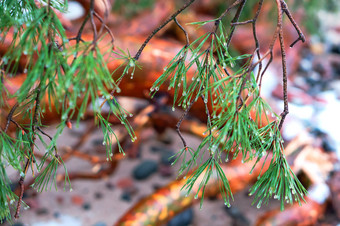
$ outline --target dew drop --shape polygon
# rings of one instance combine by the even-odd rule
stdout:
[[[175,111],[175,107],[172,107],[172,111]]]
[[[133,114],[129,114],[129,117],[133,117]]]

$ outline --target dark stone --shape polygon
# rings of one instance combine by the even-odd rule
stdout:
[[[151,175],[157,171],[158,167],[158,165],[156,161],[152,160],[145,160],[135,167],[133,171],[133,175],[134,179],[138,180],[142,180],[147,178]]]
[[[159,184],[155,184],[152,186],[155,191],[156,191],[163,187],[163,186]]]
[[[102,222],[98,222],[94,224],[92,225],[94,226],[106,226],[106,223]]]
[[[168,152],[163,152],[161,155],[161,157],[160,162],[165,165],[171,165],[175,160],[175,158],[173,157],[175,154],[175,153],[171,151],[166,151]]]
[[[39,208],[36,210],[36,214],[39,215],[46,215],[50,212],[49,211],[48,209],[43,207],[44,208]]]
[[[340,54],[340,45],[333,45],[331,48],[331,53],[338,54]]]
[[[96,139],[92,141],[92,145],[95,146],[103,146],[103,139]]]
[[[103,196],[104,195],[100,192],[96,192],[94,195],[95,198],[97,199],[101,199]]]
[[[56,218],[59,218],[61,214],[58,212],[54,212],[53,216]]]
[[[24,224],[20,222],[17,222],[12,225],[13,226],[24,226]]]
[[[162,143],[167,144],[171,144],[173,142],[173,138],[166,133],[163,134],[165,135],[162,135],[159,139]]]
[[[108,190],[114,190],[115,187],[114,184],[110,183],[112,182],[107,182],[105,185]]]
[[[177,215],[172,219],[169,221],[168,226],[187,226],[191,224],[193,219],[194,213],[192,208],[190,208]]]
[[[238,226],[246,226],[250,225],[250,222],[242,212],[236,207],[231,207],[225,206],[224,209],[228,215],[232,218],[233,225]]]
[[[334,141],[327,135],[323,137],[322,142],[322,148],[327,152],[334,152],[336,151],[336,147]]]
[[[120,198],[124,201],[129,202],[130,202],[132,198],[130,193],[128,192],[123,192],[123,193]]]
[[[173,150],[163,146],[151,146],[150,150],[151,150],[151,152],[155,153],[166,152],[170,152]]]
[[[89,203],[84,203],[82,207],[84,210],[90,210],[91,208],[91,204]]]

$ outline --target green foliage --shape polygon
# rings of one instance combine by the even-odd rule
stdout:
[[[95,122],[103,132],[107,160],[111,162],[113,155],[112,149],[117,145],[119,152],[124,153],[108,117],[114,115],[125,128],[133,143],[137,138],[127,118],[133,116],[120,106],[114,95],[120,92],[119,84],[128,74],[132,80],[136,69],[141,68],[136,57],[132,57],[130,52],[121,49],[117,52],[112,51],[112,45],[105,52],[97,46],[102,40],[100,34],[88,42],[80,42],[77,38],[68,40],[62,25],[52,8],[62,11],[67,9],[67,1],[56,0],[35,2],[34,0],[13,1],[5,0],[0,3],[0,21],[1,39],[3,40],[10,29],[14,30],[12,45],[0,62],[0,96],[16,99],[18,104],[12,109],[9,122],[17,125],[15,136],[9,136],[6,129],[0,129],[0,220],[10,217],[9,207],[17,198],[10,189],[6,168],[11,167],[20,172],[20,176],[24,179],[28,168],[22,166],[35,166],[37,170],[33,187],[40,192],[57,186],[57,169],[61,165],[65,168],[64,189],[71,187],[66,167],[57,150],[57,140],[70,119],[76,119],[77,123],[84,118],[88,111],[92,113]],[[184,187],[188,193],[197,185],[196,199],[200,193],[203,200],[207,183],[212,178],[216,179],[225,204],[229,206],[233,198],[227,177],[222,170],[221,163],[240,156],[243,162],[255,160],[254,168],[264,158],[270,162],[268,170],[259,176],[249,194],[255,195],[254,202],[259,207],[273,197],[281,200],[282,210],[285,201],[289,203],[296,201],[300,203],[306,191],[291,170],[283,153],[283,142],[279,129],[281,119],[260,96],[259,75],[253,72],[254,54],[232,55],[229,47],[230,35],[234,28],[228,30],[222,18],[212,20],[190,23],[199,28],[208,23],[214,24],[213,29],[191,43],[187,43],[169,63],[150,89],[152,98],[164,84],[174,91],[173,111],[178,104],[187,114],[194,103],[202,99],[206,107],[207,127],[206,135],[197,149],[189,147],[185,145],[174,157],[174,163],[180,163],[179,175],[187,176],[189,172],[193,170]],[[24,56],[27,60],[24,71],[28,76],[16,94],[10,95],[3,86],[6,76],[13,76],[19,71],[19,60]],[[46,110],[56,110],[61,117],[54,136],[50,136],[42,130],[41,118]],[[124,62],[116,71],[110,72],[107,65],[110,60],[120,60]],[[28,120],[28,124],[15,122],[12,115]],[[104,103],[110,107],[109,115],[101,114]],[[43,151],[44,155],[40,160],[35,159],[34,151]],[[149,7],[154,1],[141,1],[141,7]],[[36,137],[43,144],[43,150],[37,150]],[[115,9],[122,7],[122,1],[116,1]],[[120,69],[124,70],[121,75],[115,76]],[[75,45],[70,45],[70,41],[76,41]],[[0,106],[7,104],[1,100]]]
[[[18,106],[14,108],[12,114],[23,119],[29,120],[29,124],[16,123],[17,127],[16,136],[11,138],[1,127],[0,134],[0,149],[1,187],[0,202],[1,200],[0,221],[6,218],[10,219],[8,200],[17,200],[10,189],[5,168],[11,167],[19,171],[24,179],[26,173],[22,166],[28,164],[37,167],[37,173],[33,187],[39,191],[51,189],[53,184],[56,189],[57,169],[61,164],[64,168],[65,174],[64,189],[70,186],[67,169],[57,151],[57,140],[69,120],[74,118],[79,122],[90,108],[103,132],[108,160],[112,160],[112,151],[114,143],[118,143],[119,150],[123,152],[117,137],[113,131],[107,117],[103,118],[101,110],[102,104],[97,101],[101,100],[111,107],[111,114],[115,115],[126,129],[132,140],[137,139],[126,117],[131,114],[123,109],[109,90],[120,90],[107,66],[108,61],[113,58],[112,46],[107,52],[102,52],[94,42],[82,42],[71,46],[60,21],[51,7],[63,12],[67,7],[67,1],[54,0],[36,4],[34,0],[25,1],[1,1],[0,6],[1,18],[0,22],[1,40],[5,38],[8,31],[14,28],[12,44],[0,62],[1,66],[1,79],[0,86],[1,96],[7,99],[14,98],[18,101]],[[27,64],[23,70],[28,76],[17,92],[10,96],[4,87],[5,76],[15,75],[19,69],[19,60],[24,56],[27,60]],[[42,131],[40,119],[47,110],[56,110],[60,115],[60,121],[54,136],[49,136]],[[44,157],[39,160],[35,159],[34,151],[44,151]],[[44,150],[39,150],[35,143],[36,136],[41,142]],[[1,97],[1,107],[6,104]],[[49,137],[49,143],[44,140],[45,136]],[[130,57],[130,67],[134,62]],[[68,60],[73,58],[72,63]],[[47,98],[48,102],[42,101]]]
[[[212,118],[208,115],[208,129],[203,135],[207,135],[196,150],[185,146],[174,157],[176,162],[182,157],[179,175],[192,169],[198,167],[187,181],[184,187],[190,193],[195,183],[199,183],[198,192],[202,192],[202,202],[206,185],[215,172],[220,181],[220,190],[227,206],[231,205],[229,201],[232,196],[228,181],[220,166],[222,156],[225,152],[227,163],[230,154],[234,160],[241,154],[243,163],[257,158],[253,169],[262,157],[269,157],[268,151],[272,150],[272,159],[269,168],[252,188],[251,195],[257,191],[254,202],[259,199],[258,206],[267,201],[274,193],[276,198],[281,199],[281,207],[284,208],[282,200],[292,203],[293,199],[299,203],[306,191],[289,167],[283,155],[283,141],[278,126],[280,119],[271,109],[269,105],[260,97],[260,88],[256,80],[254,73],[249,70],[251,55],[231,56],[228,52],[226,31],[219,19],[213,21],[197,22],[192,24],[201,26],[207,23],[215,22],[216,30],[206,34],[182,49],[178,53],[165,69],[163,74],[157,79],[151,89],[152,96],[158,91],[160,86],[170,78],[169,89],[174,88],[174,105],[176,101],[185,110],[201,97],[206,104],[211,103],[213,111]],[[187,81],[187,73],[192,66],[196,69],[191,82]],[[233,68],[236,72],[232,75],[227,74],[227,68]],[[237,66],[239,60],[244,60],[243,66]],[[210,156],[207,161],[203,160],[207,152]],[[251,117],[251,112],[255,112],[255,119]],[[180,90],[183,97],[178,98]],[[275,119],[271,122],[268,115]]]

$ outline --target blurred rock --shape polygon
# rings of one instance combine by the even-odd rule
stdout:
[[[132,197],[130,193],[125,191],[124,191],[121,196],[121,198],[120,196],[121,200],[128,202],[130,202],[132,199]]]
[[[98,199],[102,199],[103,195],[101,192],[96,192],[94,195],[95,198]]]
[[[133,186],[133,182],[132,178],[120,178],[117,182],[116,184],[118,188],[125,189],[129,187],[132,187]]]
[[[188,209],[174,217],[173,219],[169,221],[168,226],[187,226],[191,224],[193,220],[194,214],[194,212],[192,208],[190,208]]]
[[[152,150],[150,151],[154,153],[163,152],[169,152],[173,151],[172,149],[162,146],[151,146],[150,150]]]
[[[107,224],[103,222],[98,222],[94,224],[92,225],[94,226],[106,226]]]
[[[115,187],[113,183],[109,182],[108,181],[105,185],[108,190],[114,190]]]
[[[161,164],[167,165],[171,165],[174,162],[175,158],[171,158],[176,154],[172,151],[165,151],[161,154],[161,158],[160,160]]]
[[[84,203],[84,200],[82,196],[77,195],[73,195],[71,198],[71,200],[72,204],[80,206],[81,205]]]
[[[135,167],[133,171],[133,175],[134,179],[138,180],[142,180],[147,178],[151,175],[156,172],[158,168],[158,164],[156,161],[152,160],[145,160]]]
[[[12,225],[13,226],[24,226],[26,225],[20,222],[17,222]]]
[[[39,215],[45,215],[49,214],[49,210],[47,208],[43,207],[44,208],[39,208],[36,210],[36,214]]]
[[[246,218],[245,214],[240,211],[237,207],[230,207],[224,206],[224,209],[228,215],[232,218],[233,226],[245,226],[250,225],[250,221]]]
[[[58,212],[54,212],[53,215],[55,218],[59,218],[61,214]]]
[[[84,210],[90,210],[91,208],[91,204],[89,203],[84,203],[82,207]]]
[[[330,189],[331,193],[331,201],[336,213],[337,216],[340,220],[340,171],[337,171],[337,172],[333,174],[332,178],[330,179],[328,184],[329,184]]]

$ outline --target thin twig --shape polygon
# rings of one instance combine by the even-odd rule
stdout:
[[[286,55],[283,37],[282,20],[282,11],[283,11],[281,6],[282,2],[282,0],[276,0],[278,12],[278,22],[277,26],[279,31],[279,40],[280,44],[282,61],[283,79],[283,92],[284,108],[283,112],[281,114],[281,118],[280,123],[278,127],[279,130],[281,130],[285,118],[289,112],[288,107],[287,80]]]
[[[246,1],[247,0],[243,0],[239,3],[241,3],[238,8],[236,13],[232,21],[232,23],[238,22],[239,19],[245,5]],[[229,47],[231,41],[235,30],[235,25],[232,25],[230,31],[230,33],[228,37],[227,43],[227,47]]]
[[[188,34],[186,30],[181,26],[177,20],[176,16],[174,19],[174,20],[178,27],[184,32],[186,39],[186,46],[189,46],[189,42],[190,44]]]
[[[114,41],[114,37],[112,32],[108,26],[106,25],[104,20],[95,12],[94,11],[94,16],[101,22],[103,26],[101,27],[104,27],[109,35],[110,35],[111,39],[111,42],[113,45]],[[98,33],[101,34],[101,32]]]
[[[32,138],[31,136],[30,151],[29,157],[27,160],[24,169],[24,176],[20,176],[19,185],[21,190],[17,206],[16,211],[14,218],[18,219],[19,217],[21,205],[22,200],[24,191],[24,182],[30,163],[33,159],[35,142],[36,138],[35,133],[38,126],[37,125],[39,119],[38,114],[39,116],[40,101],[40,97],[41,87],[42,83],[38,83],[40,84],[36,90],[35,107],[34,111],[32,124],[31,128]]]
[[[97,29],[95,24],[93,14],[94,16],[94,0],[91,0],[90,5],[90,20],[93,31],[93,40],[92,42],[93,46],[92,50],[96,49],[95,48],[98,36],[97,35]]]
[[[302,31],[298,25],[295,21],[289,10],[287,5],[285,1],[283,0],[281,0],[281,6],[282,10],[288,17],[292,24],[296,30],[298,34],[299,37],[289,46],[292,47],[299,41],[305,42],[305,38]]]
[[[173,14],[162,24],[151,33],[141,46],[134,57],[135,60],[138,60],[141,54],[145,47],[148,43],[153,37],[157,32],[158,32],[166,25],[171,21],[179,14],[193,3],[196,0],[191,0],[188,2],[179,9]]]

